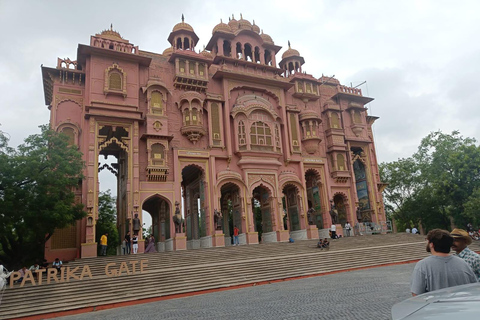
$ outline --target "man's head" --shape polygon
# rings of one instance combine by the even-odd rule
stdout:
[[[432,252],[431,249],[435,252],[448,254],[453,243],[453,238],[448,231],[440,229],[434,229],[428,232],[427,237],[428,242],[426,248],[427,252]]]
[[[59,260],[59,258],[56,258],[55,261],[58,262]]]
[[[452,230],[451,235],[453,237],[454,241],[452,247],[452,248],[457,254],[463,251],[466,247],[472,243],[472,240],[467,231],[466,231],[462,229],[456,229]]]
[[[106,231],[105,236],[108,236],[108,232],[107,233]]]

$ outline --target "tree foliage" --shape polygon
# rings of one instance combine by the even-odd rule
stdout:
[[[111,195],[110,190],[100,193],[98,203],[99,217],[96,224],[96,239],[98,244],[100,239],[103,234],[108,233],[107,250],[107,255],[115,255],[117,246],[119,244],[119,240],[118,231],[116,225],[116,199]]]
[[[4,133],[0,131],[0,263],[6,264],[10,268],[17,268],[43,258],[45,243],[53,234],[56,229],[67,227],[85,215],[82,204],[75,204],[75,198],[74,191],[83,178],[82,174],[84,166],[81,153],[76,146],[68,146],[68,137],[51,130],[48,125],[40,126],[42,133],[29,136],[17,149],[8,146],[8,139]]]
[[[417,152],[407,159],[402,159],[389,163],[381,163],[380,172],[383,181],[389,183],[385,191],[386,209],[389,215],[396,219],[400,228],[411,227],[420,223],[428,230],[437,227],[447,229],[454,225],[465,227],[467,222],[479,223],[480,185],[480,147],[476,145],[474,139],[462,137],[457,130],[448,135],[438,131],[431,133],[422,140]]]

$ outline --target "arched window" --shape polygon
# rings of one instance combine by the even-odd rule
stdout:
[[[163,94],[158,91],[153,91],[151,95],[151,111],[154,115],[155,114],[163,115]]]
[[[198,110],[195,108],[194,107],[191,111],[191,124],[195,125],[199,123],[198,114]]]
[[[245,60],[248,61],[252,62],[253,60],[252,46],[248,43],[247,42],[244,46],[244,48]]]
[[[109,77],[109,90],[118,90],[118,91],[122,90],[122,77],[120,73],[113,71],[115,72],[110,72]]]
[[[185,50],[190,49],[190,43],[189,38],[185,37],[184,40],[184,48]]]
[[[257,121],[252,124],[250,132],[250,137],[252,148],[253,150],[255,146],[272,146],[272,139],[271,130],[269,126],[265,123],[260,121]],[[274,148],[270,148],[268,149],[272,149]]]
[[[339,171],[344,171],[345,169],[345,165],[344,156],[341,154],[337,154],[337,167]]]
[[[338,115],[336,112],[332,112],[331,115],[331,127],[334,128],[340,128],[340,123]]]
[[[190,123],[190,110],[188,109],[184,109],[184,119],[185,125],[190,125],[191,121]]]
[[[236,47],[236,58],[238,59],[242,59],[242,46],[240,42],[237,42]]]
[[[162,144],[156,143],[157,144],[153,144],[151,148],[151,157],[152,165],[165,165],[165,148]]]
[[[264,56],[264,60],[266,65],[272,65],[272,58],[271,54],[269,50],[265,50]]]
[[[182,49],[182,40],[181,38],[177,38],[176,44],[176,48],[178,49]]]
[[[223,50],[224,56],[230,57],[231,55],[231,45],[230,41],[226,40],[224,40],[223,45]]]
[[[71,145],[76,145],[75,137],[75,133],[74,129],[69,127],[64,127],[61,132],[67,136],[68,138],[68,144]]]

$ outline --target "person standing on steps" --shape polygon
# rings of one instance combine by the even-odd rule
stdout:
[[[105,234],[101,236],[100,241],[100,255],[102,256],[106,256],[107,254],[107,241],[108,233],[105,233]]]
[[[331,231],[331,238],[333,239],[337,239],[336,230],[336,225],[333,223],[332,223],[330,231]]]
[[[132,242],[133,254],[137,254],[138,250],[138,237],[135,233],[134,236],[132,238]]]
[[[454,240],[453,243],[452,248],[455,252],[455,255],[459,257],[465,261],[471,267],[477,278],[480,282],[480,255],[468,248],[468,245],[472,244],[472,239],[468,233],[468,232],[462,229],[454,229],[451,233]]]
[[[127,234],[126,234],[124,239],[126,244],[126,254],[130,254],[131,252],[131,242],[130,231],[128,231]]]
[[[350,223],[347,221],[345,225],[346,235],[348,237],[350,237],[350,233],[351,227]]]
[[[450,249],[453,244],[454,240],[448,231],[439,229],[434,229],[429,231],[426,238],[427,242],[426,251],[431,253],[432,255],[419,261],[416,265],[413,272],[411,280],[411,292],[413,296],[449,287],[477,282],[477,278],[468,264],[463,260],[456,256],[450,255]]]
[[[233,233],[234,239],[234,245],[238,246],[239,244],[239,240],[238,235],[239,237],[239,230],[235,224],[234,229],[234,235]]]

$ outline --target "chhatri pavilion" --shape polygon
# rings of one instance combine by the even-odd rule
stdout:
[[[361,89],[344,86],[334,77],[316,77],[303,71],[305,60],[298,51],[289,46],[280,57],[281,47],[256,24],[242,18],[219,23],[213,28],[211,37],[203,51],[195,49],[199,40],[194,28],[183,21],[174,26],[168,38],[170,46],[161,53],[143,51],[111,28],[91,37],[89,45],[78,44],[77,60],[59,59],[55,68],[42,66],[45,100],[51,113],[50,122],[54,129],[64,133],[82,152],[86,164],[85,177],[76,190],[76,201],[83,203],[87,216],[69,228],[58,230],[46,244],[46,258],[50,261],[57,257],[68,260],[78,257],[92,257],[97,255],[95,227],[98,217],[99,171],[109,169],[117,178],[117,224],[121,240],[133,228],[135,216],[142,222],[144,214],[151,214],[153,231],[159,251],[183,250],[230,245],[234,226],[238,226],[240,244],[252,244],[316,238],[333,224],[343,225],[348,221],[353,227],[357,222],[386,223],[381,192],[384,186],[379,177],[372,127],[377,117],[368,114],[365,105],[374,99],[362,95]],[[115,156],[114,164],[100,164],[101,158]]]

